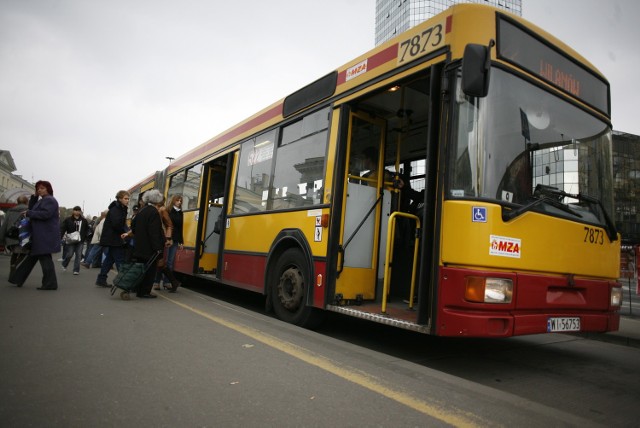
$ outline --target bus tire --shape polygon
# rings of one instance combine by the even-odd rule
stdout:
[[[296,248],[289,248],[282,253],[275,263],[271,283],[271,304],[277,317],[286,322],[307,328],[313,328],[318,326],[324,318],[324,313],[316,308],[306,305],[307,297],[310,287],[306,279],[310,277],[308,263],[302,252]]]

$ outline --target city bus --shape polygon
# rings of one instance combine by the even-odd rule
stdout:
[[[612,134],[609,83],[586,59],[548,33],[521,18],[485,5],[457,5],[343,65],[178,157],[166,169],[147,178],[168,197],[183,195],[185,248],[177,253],[175,269],[188,282],[190,276],[263,294],[267,308],[283,321],[312,329],[329,313],[334,312],[432,335],[455,337],[501,337],[554,332],[604,332],[618,330],[622,290],[618,281],[620,240],[613,221]],[[131,188],[140,192],[144,182]]]

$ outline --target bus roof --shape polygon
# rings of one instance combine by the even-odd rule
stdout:
[[[305,90],[314,91],[316,86],[324,85],[322,91],[327,92],[325,79],[335,79],[334,87],[328,97],[339,95],[380,76],[396,68],[428,56],[449,55],[451,61],[462,57],[466,44],[471,41],[488,44],[491,38],[495,37],[496,29],[496,14],[509,17],[545,40],[566,55],[579,62],[606,83],[606,79],[602,75],[590,62],[568,46],[541,28],[518,16],[487,5],[467,4],[458,4],[397,36],[352,60],[311,84],[272,104],[248,118],[187,152],[179,157],[167,167],[168,173],[222,151],[230,145],[278,123],[289,115],[285,106],[287,99]],[[429,39],[421,45],[412,44],[418,34],[422,36],[428,33]],[[292,114],[318,103],[317,101],[289,114]],[[492,61],[498,61],[495,50],[492,50]]]

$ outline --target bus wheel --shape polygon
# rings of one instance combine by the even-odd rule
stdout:
[[[317,309],[306,305],[306,295],[308,291],[308,285],[305,280],[308,276],[308,264],[302,253],[294,247],[285,251],[279,258],[274,268],[271,284],[271,298],[274,312],[279,319],[297,325],[308,328],[316,327],[321,321],[323,317],[323,313]]]

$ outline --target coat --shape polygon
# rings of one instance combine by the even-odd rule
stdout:
[[[173,225],[172,239],[174,244],[184,244],[183,231],[183,214],[182,210],[177,210],[173,207],[169,210],[169,215]]]
[[[20,218],[22,213],[28,209],[28,206],[24,204],[20,204],[10,208],[7,210],[5,218],[0,229],[0,245],[4,245],[8,247],[13,245],[17,245],[19,241],[17,239],[13,239],[6,236],[6,234],[9,228],[14,225],[16,221]]]
[[[80,243],[86,240],[89,229],[88,222],[82,215],[77,219],[72,216],[66,218],[63,222],[60,229],[60,233],[61,239],[65,235],[76,231],[77,229],[80,233],[81,239]],[[80,226],[79,231],[77,228],[77,222],[80,222]]]
[[[127,207],[118,201],[113,201],[109,206],[107,215],[103,221],[104,223],[99,243],[101,246],[114,247],[122,247],[125,243],[120,236],[128,231],[126,223],[127,211]]]
[[[94,229],[92,238],[91,239],[91,244],[95,245],[99,245],[100,239],[102,234],[102,230],[104,225],[104,219],[97,224]]]
[[[140,260],[148,260],[157,253],[162,253],[165,247],[166,240],[164,234],[161,217],[157,209],[153,206],[147,205],[140,210],[133,220],[132,227],[135,242],[134,246],[133,257]]]
[[[52,195],[48,195],[38,200],[34,195],[29,204],[31,208],[27,210],[26,215],[30,220],[31,234],[31,247],[30,254],[35,256],[56,253],[60,252],[61,248],[60,233],[59,206],[57,201]]]

